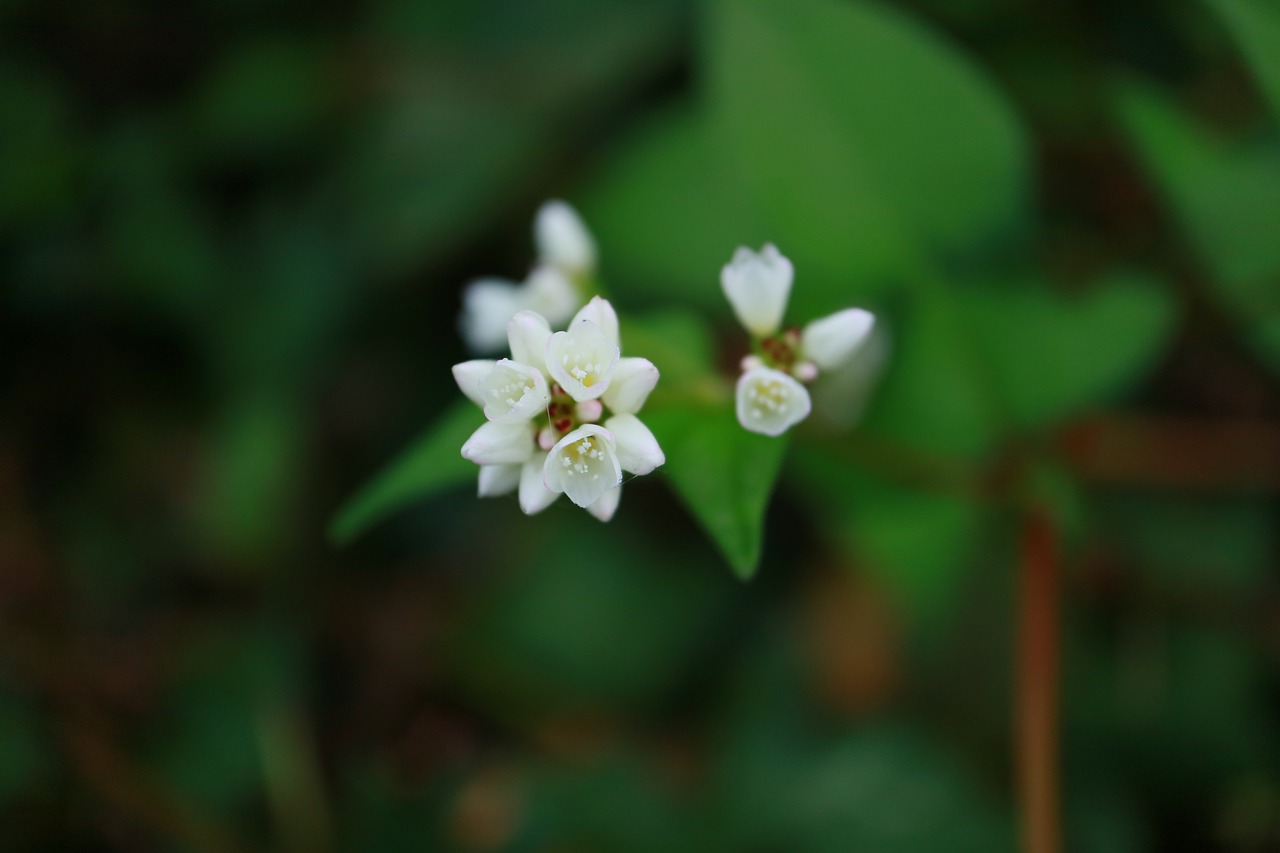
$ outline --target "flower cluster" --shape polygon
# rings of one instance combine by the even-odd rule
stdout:
[[[792,264],[773,244],[766,244],[758,254],[741,246],[721,272],[722,288],[740,322],[754,338],[754,353],[743,359],[743,372],[736,387],[736,413],[740,424],[747,430],[771,436],[779,435],[809,416],[812,406],[806,384],[814,381],[822,371],[834,370],[848,364],[872,333],[875,322],[873,314],[853,307],[813,321],[803,328],[781,326],[795,273]]]
[[[465,291],[459,325],[463,338],[474,353],[490,353],[498,351],[506,340],[507,323],[520,310],[533,310],[557,326],[569,319],[582,302],[583,293],[594,274],[596,263],[596,246],[590,233],[574,209],[563,201],[553,200],[543,204],[536,215],[534,225],[534,238],[538,259],[526,280],[520,284],[499,278],[484,278],[471,282]]]
[[[635,416],[658,381],[658,369],[647,359],[621,356],[617,316],[610,302],[596,296],[574,316],[566,331],[552,332],[547,318],[531,310],[518,311],[506,326],[511,358],[466,361],[453,366],[453,375],[464,394],[483,409],[487,421],[462,445],[462,456],[480,466],[479,493],[482,497],[518,492],[519,505],[526,514],[539,513],[563,494],[604,522],[612,517],[620,501],[622,472],[646,475],[665,462],[664,454],[649,429]]]

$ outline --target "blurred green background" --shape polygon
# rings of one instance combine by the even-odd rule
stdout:
[[[4,850],[1004,851],[1016,848],[1009,733],[1017,542],[1026,506],[1044,507],[1063,541],[1063,806],[1067,851],[1280,851],[1280,517],[1280,7],[1272,0],[842,2],[838,0],[255,0],[172,4],[5,0],[0,7],[0,799]],[[854,304],[876,309],[890,337],[889,361],[854,431],[797,430],[765,519],[759,572],[745,584],[729,568],[753,562],[768,477],[740,529],[703,529],[694,485],[665,469],[633,485],[607,527],[564,503],[530,519],[511,500],[475,501],[471,484],[428,490],[339,548],[325,532],[344,502],[459,399],[447,367],[467,357],[455,330],[462,285],[481,274],[522,278],[532,257],[530,219],[546,197],[573,201],[597,237],[609,295],[632,317],[674,311],[731,366],[736,331],[716,278],[737,245],[775,241],[797,266],[793,321]]]

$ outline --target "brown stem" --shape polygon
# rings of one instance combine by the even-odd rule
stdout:
[[[1019,808],[1022,820],[1021,835],[1023,853],[1057,853],[1061,848],[1059,804],[1058,716],[1059,664],[1059,576],[1057,535],[1052,521],[1043,511],[1033,511],[1026,521],[1021,542],[1017,676],[1015,699],[1016,732],[1015,759]]]

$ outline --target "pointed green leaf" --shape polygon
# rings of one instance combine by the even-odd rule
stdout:
[[[695,407],[672,408],[644,414],[644,419],[661,445],[668,460],[662,469],[691,513],[708,532],[739,578],[748,580],[756,573],[761,553],[765,512],[778,475],[787,443],[785,437],[773,438],[747,432],[738,424],[729,406],[715,408]]]
[[[809,288],[797,288],[798,314],[838,307],[853,293],[913,269],[922,254],[967,249],[1026,217],[1029,153],[1024,132],[999,92],[956,50],[905,16],[878,5],[820,0],[723,0],[712,4],[708,43],[710,104],[718,142],[748,189],[769,235],[808,277]],[[823,281],[826,300],[812,285]]]
[[[1045,426],[1100,402],[1137,380],[1155,361],[1170,338],[1175,318],[1174,305],[1166,290],[1148,279],[1118,276],[1097,285],[1082,297],[1066,299],[1033,284],[1012,290],[970,290],[961,294],[964,314],[986,356],[1005,410],[1016,425],[1028,427]]]
[[[1275,0],[1209,0],[1209,4],[1218,11],[1239,43],[1246,58],[1252,68],[1264,95],[1268,99],[1275,122],[1280,126],[1280,3]]]
[[[373,525],[411,502],[459,485],[475,477],[478,467],[460,456],[460,447],[484,420],[475,406],[464,399],[449,410],[403,453],[345,504],[330,525],[330,538],[337,544],[347,544]]]

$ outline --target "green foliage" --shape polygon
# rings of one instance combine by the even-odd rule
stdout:
[[[715,541],[737,575],[743,580],[753,577],[759,565],[766,512],[788,443],[785,437],[774,438],[746,432],[737,422],[729,404],[712,407],[692,405],[650,414],[645,419],[666,454],[665,473],[685,505]]]
[[[1280,7],[1272,0],[1208,0],[1209,5],[1214,8],[1223,19],[1239,44],[1257,79],[1259,85],[1270,106],[1275,128],[1280,131]]]
[[[1275,211],[1280,209],[1280,146],[1273,137],[1254,142],[1227,142],[1204,130],[1152,86],[1129,82],[1117,86],[1116,103],[1121,117],[1147,169],[1176,216],[1182,230],[1208,274],[1211,291],[1223,308],[1246,328],[1246,337],[1274,370],[1280,370],[1280,295],[1273,283],[1280,274],[1280,243],[1275,238]]]
[[[404,452],[350,499],[333,519],[329,532],[332,540],[339,544],[350,542],[374,523],[411,502],[474,479],[477,472],[476,466],[460,456],[460,447],[482,422],[482,416],[471,402],[464,399],[450,408]]]
[[[840,307],[851,297],[916,272],[923,256],[967,250],[1025,218],[1028,149],[1021,128],[1000,96],[965,59],[916,24],[883,7],[864,3],[724,1],[712,4],[708,46],[708,96],[716,140],[749,193],[767,233],[795,260],[804,284],[796,290],[797,307],[816,312]]]
[[[1019,427],[1045,427],[1113,397],[1151,369],[1171,337],[1175,310],[1167,290],[1144,276],[1115,274],[1097,282],[1077,298],[1064,298],[1032,283],[1017,287],[976,289],[965,292],[961,304],[965,322],[986,359],[1005,416]]]

